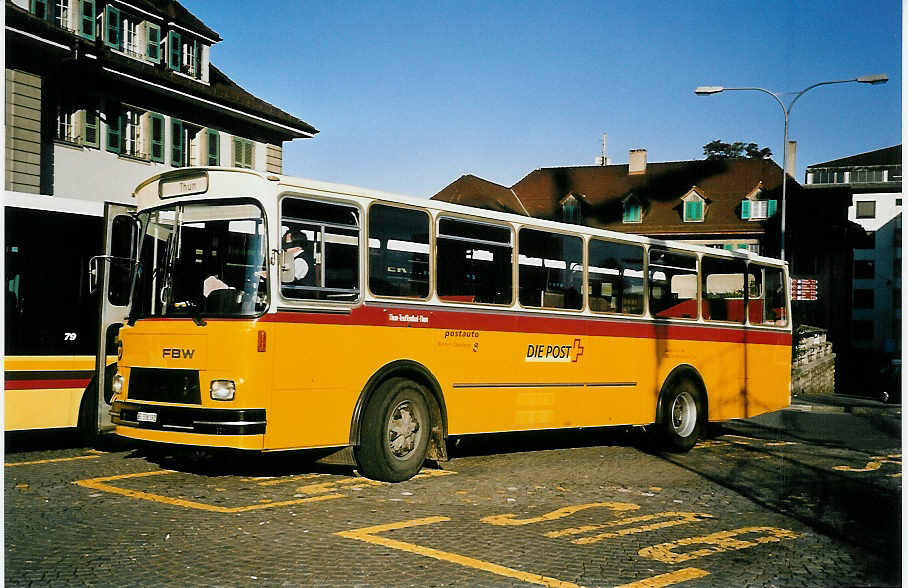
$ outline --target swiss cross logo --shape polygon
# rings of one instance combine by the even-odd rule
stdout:
[[[574,339],[571,356],[572,356],[572,362],[576,363],[584,353],[584,348],[581,343],[581,339],[577,338]]]

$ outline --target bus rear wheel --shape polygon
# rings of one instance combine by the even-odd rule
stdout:
[[[673,383],[664,394],[662,399],[660,420],[657,428],[661,446],[668,451],[677,452],[685,452],[690,450],[696,443],[703,431],[705,418],[705,411],[701,393],[695,383],[689,379],[685,378]]]
[[[431,425],[424,387],[415,381],[405,378],[391,378],[381,385],[366,406],[361,427],[359,445],[354,448],[355,457],[361,474],[372,479],[389,482],[405,481],[420,471],[427,454]]]

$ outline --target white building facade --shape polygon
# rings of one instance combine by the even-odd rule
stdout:
[[[7,0],[5,28],[6,56],[6,191],[96,201],[128,201],[132,188],[150,175],[178,167],[201,165],[241,167],[282,174],[282,142],[316,135],[316,128],[243,90],[211,63],[211,48],[222,39],[175,0]]]
[[[848,210],[848,219],[864,228],[867,237],[855,247],[852,287],[852,347],[855,351],[869,353],[881,359],[893,359],[901,355],[901,334],[902,214],[903,198],[901,182],[901,145],[808,166],[806,174],[807,185],[834,184],[850,190],[852,203]]]

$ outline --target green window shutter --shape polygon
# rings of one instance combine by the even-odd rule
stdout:
[[[748,246],[746,244],[741,243],[737,245],[737,249],[742,250],[746,250]]]
[[[42,20],[52,20],[52,16],[49,9],[48,0],[31,0],[30,5],[30,12]]]
[[[180,71],[181,63],[181,38],[180,34],[174,31],[170,31],[168,34],[169,62],[169,69],[176,71]]]
[[[726,250],[731,251],[734,249],[734,245],[732,244],[727,243],[723,245],[723,248]]]
[[[690,201],[685,203],[685,221],[696,221],[702,219],[702,202],[694,201]]]
[[[244,167],[249,169],[253,169],[254,149],[254,142],[246,140],[244,146]]]
[[[171,160],[172,167],[181,167],[184,165],[183,134],[183,124],[181,120],[172,119],[172,137]]]
[[[235,167],[245,168],[249,169],[253,168],[254,160],[254,142],[244,139],[235,137],[233,142],[234,148],[234,156],[233,158]]]
[[[123,126],[123,121],[122,116],[118,109],[109,108],[107,114],[107,150],[116,153],[122,153],[122,143],[121,139]]]
[[[83,121],[83,145],[95,147],[99,147],[98,113],[92,108],[86,108],[84,112]]]
[[[146,54],[146,59],[155,63],[160,63],[160,27],[152,23],[146,23],[146,37],[147,41]]]
[[[769,200],[767,207],[767,216],[770,217],[774,216],[777,210],[777,200]]]
[[[106,40],[107,45],[116,49],[120,49],[120,27],[121,23],[119,9],[109,4],[105,7],[105,18]]]
[[[746,220],[750,219],[750,209],[751,201],[748,199],[744,199],[741,204],[741,219]]]
[[[213,129],[207,129],[207,165],[212,166],[219,166],[220,164],[219,133]]]
[[[151,113],[149,118],[150,122],[150,160],[161,163],[164,163],[165,143],[164,134],[165,124],[163,115],[155,113]]]
[[[89,40],[95,40],[95,0],[82,0],[80,20],[80,36]]]

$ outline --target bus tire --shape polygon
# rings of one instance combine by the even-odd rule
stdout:
[[[407,480],[419,472],[426,457],[432,426],[426,399],[426,391],[422,385],[408,378],[394,377],[382,383],[368,402],[362,420],[359,444],[353,450],[361,474],[372,479],[389,482],[397,482]]]
[[[661,403],[661,412],[657,428],[661,447],[667,451],[676,452],[686,452],[692,449],[703,432],[706,418],[705,409],[701,391],[694,381],[689,378],[685,377],[674,381],[664,393]]]
[[[88,386],[83,392],[79,407],[77,425],[77,433],[79,441],[86,446],[94,446],[98,439],[98,403],[97,380],[93,377]]]

